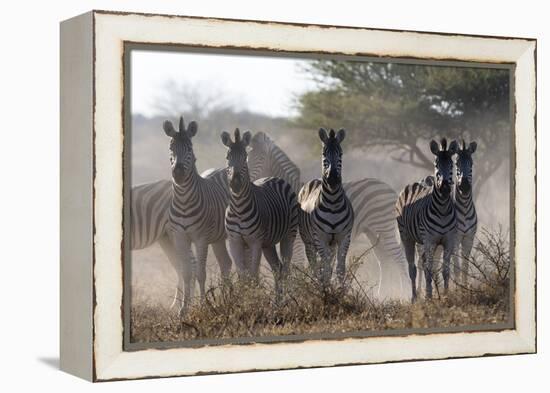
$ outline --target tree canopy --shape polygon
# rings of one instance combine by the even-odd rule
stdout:
[[[433,170],[433,159],[427,147],[429,139],[442,137],[464,139],[468,142],[474,139],[478,144],[477,156],[484,155],[483,165],[476,167],[476,182],[480,186],[502,165],[509,160],[510,132],[510,72],[506,69],[438,66],[369,62],[321,60],[312,63],[307,71],[317,83],[318,89],[304,93],[298,98],[297,105],[299,115],[296,121],[301,126],[309,128],[326,127],[345,128],[353,145],[369,147],[387,147],[395,160],[429,170]]]

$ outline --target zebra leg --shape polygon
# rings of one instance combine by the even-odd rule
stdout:
[[[364,229],[364,233],[368,237],[379,265],[378,296],[388,296],[392,294],[392,288],[396,280],[399,280],[399,288],[400,296],[403,296],[404,282],[408,281],[406,265],[406,258],[403,252],[403,248],[396,237],[395,228],[390,231],[383,231],[375,232],[368,229]]]
[[[195,244],[197,263],[197,272],[196,277],[199,284],[200,293],[201,299],[204,299],[205,294],[206,272],[206,263],[208,251],[208,244],[205,242],[199,242]]]
[[[380,237],[373,232],[366,229],[365,233],[369,240],[373,248],[374,253],[378,262],[379,277],[378,284],[377,295],[380,296],[381,292],[383,286],[385,287],[385,283],[383,284],[383,279],[385,275],[382,269],[382,261],[387,257],[380,246]]]
[[[344,285],[345,276],[346,270],[346,259],[350,244],[351,240],[351,231],[346,234],[346,235],[342,241],[338,243],[337,258],[336,269],[336,273],[339,284]]]
[[[295,243],[296,233],[290,234],[281,240],[280,245],[280,251],[282,266],[282,271],[283,277],[287,275],[289,270],[293,255],[294,243]],[[264,254],[265,256],[265,251]]]
[[[467,286],[469,277],[469,260],[474,240],[474,235],[468,235],[463,238],[462,243],[461,257],[462,263],[461,269],[462,271],[462,275],[461,280],[463,285]]]
[[[320,257],[320,268],[319,270],[321,283],[325,287],[329,286],[332,273],[332,261],[334,254],[332,249],[327,242],[321,240],[316,238],[315,241],[315,246],[317,253]]]
[[[422,290],[422,286],[424,273],[424,261],[423,257],[424,257],[422,249],[422,245],[418,244],[416,245],[417,273],[417,291],[421,291]]]
[[[282,292],[281,282],[284,272],[284,268],[283,263],[278,257],[275,245],[267,247],[262,248],[263,254],[270,266],[274,277],[275,291],[276,295],[276,299],[280,299]]]
[[[411,283],[412,293],[412,297],[411,301],[415,302],[417,298],[416,283],[417,269],[415,263],[415,244],[414,240],[409,239],[405,238],[402,238],[402,242],[409,269],[409,275]]]
[[[179,306],[180,310],[183,305],[183,277],[180,273],[178,260],[176,254],[175,248],[172,241],[168,235],[163,235],[158,241],[158,242],[169,261],[172,265],[176,271],[178,276],[178,283],[176,287],[174,297],[172,302],[170,306],[170,309],[176,306]]]
[[[304,243],[305,252],[308,262],[310,269],[316,277],[321,277],[317,274],[319,274],[319,267],[317,255],[315,248],[315,246],[311,243]]]
[[[433,268],[433,256],[435,248],[434,244],[429,244],[425,242],[424,246],[423,255],[423,260],[425,280],[426,281],[425,286],[426,286],[425,290],[427,299],[432,299],[432,290]]]
[[[322,266],[324,270],[323,271],[323,275],[324,273],[323,279],[327,286],[330,282],[332,278],[332,271],[334,267],[334,261],[336,254],[337,248],[336,244],[333,246],[328,245],[326,250],[327,252],[326,261],[327,262],[320,266]]]
[[[441,282],[439,278],[440,276],[439,274],[442,270],[444,266],[443,262],[443,258],[444,252],[443,254],[444,247],[440,245],[436,247],[435,247],[433,255],[433,261],[432,276],[434,284],[438,290]]]
[[[451,259],[453,270],[453,280],[456,284],[457,287],[460,283],[461,269],[462,271],[461,264],[460,251],[462,240],[458,238],[455,251],[451,257]]]
[[[449,283],[450,267],[451,259],[453,252],[454,251],[452,247],[448,247],[446,246],[444,250],[443,259],[443,265],[442,270],[444,289],[445,294],[447,294],[448,290]]]
[[[309,262],[309,259],[307,257],[305,248],[306,248],[304,243],[300,237],[298,236],[295,240],[293,244],[292,260],[291,262],[299,266],[304,266],[305,268],[305,264]]]
[[[191,297],[194,293],[195,272],[196,266],[195,268],[196,260],[191,249],[191,243],[185,236],[179,236],[176,243],[174,241],[177,260],[178,263],[176,267],[179,282],[178,285],[180,290],[183,289],[183,303],[179,312],[181,317],[185,314],[191,302]],[[183,283],[183,288],[180,287],[181,283]]]
[[[244,243],[241,239],[237,238],[231,238],[231,236],[228,240],[229,249],[229,253],[231,256],[231,258],[235,264],[239,277],[242,278],[247,273],[247,269],[245,261],[245,256]]]
[[[219,265],[222,278],[227,278],[230,274],[232,262],[227,250],[226,244],[226,240],[223,239],[211,245]]]
[[[258,281],[259,277],[259,271],[261,259],[262,252],[261,243],[256,241],[255,243],[249,244],[250,252],[250,263],[249,272],[251,276],[254,280]]]
[[[244,254],[243,254],[245,270],[248,272],[251,268],[251,253],[250,248],[245,242],[244,247]]]

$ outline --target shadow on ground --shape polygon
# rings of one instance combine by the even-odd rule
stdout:
[[[60,362],[59,357],[39,357],[37,360],[41,363],[49,367],[54,369],[59,370],[59,366]]]

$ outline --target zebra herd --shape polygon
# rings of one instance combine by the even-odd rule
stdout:
[[[438,246],[443,246],[443,264],[442,271],[444,290],[448,291],[451,258],[454,258],[454,270],[455,280],[465,284],[468,276],[468,261],[477,229],[477,218],[472,191],[473,179],[472,170],[473,164],[472,155],[478,146],[474,141],[467,146],[463,140],[461,148],[455,140],[451,142],[447,149],[447,140],[443,138],[440,145],[434,139],[430,143],[430,150],[435,157],[434,166],[434,175],[406,186],[399,196],[396,206],[398,228],[407,259],[412,290],[412,301],[416,300],[417,296],[416,286],[417,266],[424,271],[427,298],[432,298],[432,282],[434,270],[434,254]],[[453,199],[454,169],[453,157],[456,153],[456,166],[457,185]],[[418,251],[420,261],[415,265],[415,247]]]
[[[416,267],[414,254],[417,248],[420,256],[418,266],[425,272],[427,297],[431,297],[434,249],[441,244],[444,249],[443,276],[446,289],[448,285],[450,259],[457,245],[462,245],[462,269],[455,267],[454,275],[461,269],[466,280],[467,258],[472,247],[477,221],[472,195],[472,155],[476,148],[475,141],[460,148],[455,140],[448,147],[444,138],[439,146],[434,140],[429,146],[436,158],[434,175],[406,187],[398,197],[391,187],[378,179],[370,178],[342,183],[342,144],[346,130],[318,130],[322,144],[321,177],[302,184],[299,167],[265,134],[235,131],[232,138],[228,132],[221,133],[221,142],[227,147],[226,168],[209,170],[198,174],[192,140],[198,130],[198,124],[192,120],[186,128],[182,116],[177,131],[170,121],[163,122],[163,130],[170,139],[169,149],[172,179],[132,187],[131,196],[131,249],[142,249],[158,242],[177,273],[178,281],[174,302],[182,314],[188,309],[196,280],[203,298],[205,294],[207,252],[210,245],[217,259],[222,277],[229,276],[233,262],[239,276],[257,278],[262,254],[270,265],[274,278],[276,295],[281,296],[282,284],[292,263],[300,262],[305,257],[320,283],[327,286],[331,280],[333,259],[336,259],[336,277],[340,284],[344,279],[348,249],[352,240],[364,233],[370,241],[379,263],[393,263],[397,268],[401,279],[405,277],[407,263],[412,289],[412,299],[416,300]],[[456,153],[457,186],[453,196],[453,159]],[[401,240],[397,238],[395,210]]]

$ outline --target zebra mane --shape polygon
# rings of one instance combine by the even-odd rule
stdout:
[[[294,170],[299,172],[299,168],[288,156],[285,151],[280,148],[269,136],[269,135],[262,131],[256,133],[252,139],[251,145],[255,148],[259,148],[260,150],[264,151],[269,158],[269,162],[273,165],[279,166],[279,169],[286,170],[290,167]]]

